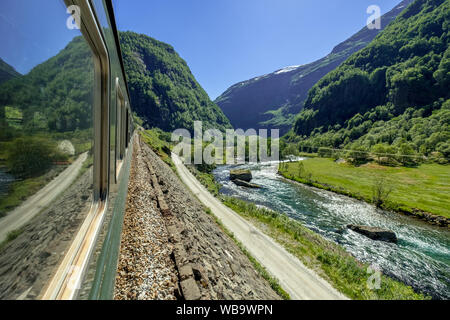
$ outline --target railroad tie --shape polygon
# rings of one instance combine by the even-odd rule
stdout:
[[[177,271],[178,269],[179,279],[178,288],[180,297],[181,295],[186,300],[200,300],[202,296],[200,289],[195,278],[192,266],[187,252],[186,252],[184,244],[181,238],[181,232],[183,229],[177,217],[172,214],[168,206],[163,193],[157,176],[153,167],[148,159],[148,155],[144,148],[142,148],[142,153],[150,175],[150,181],[155,193],[160,211],[165,219],[166,227],[170,241],[173,245],[173,258]]]
[[[168,216],[172,216],[172,214],[165,200],[164,195],[161,189],[161,187],[158,181],[158,179],[152,166],[147,159],[147,157],[145,157],[145,162],[150,174],[150,178],[152,186],[155,191],[156,198],[157,200],[158,206],[163,216],[167,217]]]

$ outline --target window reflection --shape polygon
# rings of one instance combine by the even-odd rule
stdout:
[[[119,58],[116,50],[109,50],[111,85],[110,108],[109,116],[110,120],[110,181],[113,183],[110,186],[110,193],[115,190],[118,177],[121,166],[121,159],[123,158],[120,153],[120,109],[124,102],[123,93],[120,101],[119,91],[125,88],[121,75],[122,71],[120,67]],[[101,25],[104,37],[108,48],[115,48],[116,46],[113,32],[106,11],[106,7],[103,0],[93,0],[92,2],[100,25]],[[118,89],[119,86],[122,89]]]
[[[0,52],[0,299],[37,298],[52,275],[89,209],[92,200],[93,94],[94,80],[93,57],[90,49],[79,30],[67,28],[66,22],[69,17],[63,1],[1,0],[0,5],[0,35],[2,39]]]

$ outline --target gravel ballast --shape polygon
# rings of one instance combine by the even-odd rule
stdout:
[[[164,220],[153,199],[154,191],[150,182],[150,174],[143,158],[144,156],[139,147],[139,143],[135,141],[134,153],[132,159],[126,211],[124,221],[115,291],[115,299],[120,300],[156,300],[174,300],[178,278],[174,263],[170,257],[173,248],[168,239],[168,235]]]
[[[132,298],[171,299],[177,297],[177,292],[183,294],[183,290],[192,290],[195,283],[200,291],[199,299],[205,300],[214,299],[234,300],[245,299],[280,299],[267,281],[259,275],[247,257],[235,243],[205,211],[204,207],[181,181],[168,165],[161,160],[145,143],[139,143],[141,147],[135,147],[129,192],[129,202],[126,214],[116,289],[116,298]],[[156,199],[155,191],[151,188],[149,169],[144,167],[144,159],[152,166],[172,217],[167,217],[160,212]],[[175,244],[171,242],[173,231],[168,235],[167,228],[173,229],[173,219],[177,220],[176,231],[180,242]],[[182,265],[179,264],[178,252],[183,252]],[[129,268],[138,269],[133,277]]]

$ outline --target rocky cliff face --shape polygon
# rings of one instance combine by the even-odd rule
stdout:
[[[309,90],[324,76],[337,67],[354,53],[365,47],[376,37],[380,30],[370,30],[366,27],[345,41],[336,46],[329,55],[315,62],[305,65],[288,67],[268,74],[235,84],[215,100],[235,128],[247,129],[252,128],[279,128],[282,134],[287,132],[293,124],[295,115],[302,109]],[[404,0],[389,12],[382,16],[382,28],[384,28],[400,14],[413,0]]]

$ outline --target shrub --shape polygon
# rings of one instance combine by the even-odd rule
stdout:
[[[415,158],[416,155],[411,145],[407,143],[402,143],[398,148],[398,155],[397,160],[401,163],[406,166],[413,166],[417,164],[417,158]]]
[[[373,196],[373,203],[374,203],[376,207],[380,208],[387,202],[391,192],[392,192],[392,188],[391,186],[387,184],[386,180],[383,178],[376,178],[374,182],[372,190]]]
[[[330,158],[332,157],[332,153],[333,153],[331,149],[332,148],[320,147],[318,151],[319,158],[320,157],[326,158]]]
[[[369,154],[367,150],[364,146],[359,145],[355,143],[350,146],[348,153],[347,151],[347,160],[354,164],[359,164],[366,163],[369,159]]]
[[[42,173],[50,167],[53,161],[59,157],[59,153],[57,150],[56,143],[46,138],[40,137],[22,137],[14,140],[7,145],[7,165],[12,174],[16,176],[25,178],[37,175]]]

